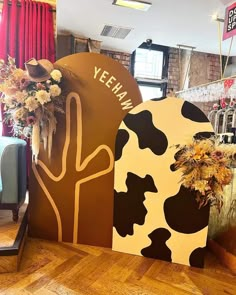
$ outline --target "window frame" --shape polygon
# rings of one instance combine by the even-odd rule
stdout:
[[[145,41],[137,48],[140,48],[150,50],[161,51],[163,54],[162,74],[162,79],[167,79],[168,77],[168,72],[169,52],[169,47],[155,44],[148,45]],[[165,82],[161,80],[154,81],[154,80],[149,81],[145,80],[137,79],[134,76],[135,68],[135,64],[136,50],[132,53],[131,58],[131,73],[136,80],[137,84],[141,86],[155,87],[160,88],[163,92],[163,97],[165,97],[167,92],[167,81]]]

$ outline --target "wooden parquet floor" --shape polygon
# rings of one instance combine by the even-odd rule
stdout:
[[[17,223],[15,223],[12,219],[12,211],[8,210],[0,210],[0,248],[3,247],[9,247],[13,245],[15,241],[22,220],[24,215],[27,208],[27,204],[25,204],[21,206],[19,213],[19,219]]]
[[[66,295],[72,294],[97,295],[167,295],[190,294],[218,295],[225,294],[236,295],[236,276],[234,276],[223,266],[218,261],[210,252],[207,253],[205,269],[199,269],[136,256],[115,252],[110,249],[81,245],[61,244],[53,242],[28,238],[25,247],[21,264],[20,271],[14,274],[0,274],[0,294],[28,294],[53,295],[57,294]]]

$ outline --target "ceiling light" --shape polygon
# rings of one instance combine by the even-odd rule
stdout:
[[[215,21],[224,22],[224,19],[223,18],[219,18],[219,17],[217,13],[215,13],[212,15],[211,16],[212,21]]]
[[[218,15],[219,14],[215,13],[211,15],[211,19],[215,21],[217,20],[218,16]]]
[[[144,1],[132,0],[114,0],[113,3],[113,5],[116,5],[125,7],[139,10],[146,11],[151,7],[152,3]]]

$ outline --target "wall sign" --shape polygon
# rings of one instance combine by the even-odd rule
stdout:
[[[224,25],[223,40],[225,40],[229,38],[234,36],[236,33],[236,3],[233,3],[233,4],[226,8],[225,17]]]
[[[51,162],[47,159],[46,153],[41,149],[38,165],[33,164],[30,182],[29,229],[30,236],[61,241],[111,247],[112,241],[114,172],[113,173],[114,159],[115,138],[120,123],[127,112],[141,102],[141,95],[137,83],[128,71],[119,63],[103,55],[94,53],[80,53],[65,57],[56,62],[56,67],[60,69],[63,75],[63,83],[62,88],[66,99],[64,113],[57,117],[57,130],[53,142]]]

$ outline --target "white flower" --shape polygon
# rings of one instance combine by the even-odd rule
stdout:
[[[12,96],[5,95],[4,99],[3,100],[3,101],[8,107],[12,105],[13,105],[13,101],[14,97]]]
[[[15,94],[15,99],[17,102],[18,103],[23,103],[24,101],[27,97],[27,92],[26,91],[22,91],[21,93],[21,91],[17,91]]]
[[[25,108],[27,108],[31,113],[31,111],[35,111],[35,109],[37,109],[39,105],[38,104],[38,103],[35,98],[36,97],[31,96],[29,97],[25,100]]]
[[[21,69],[17,69],[19,68],[15,69],[13,73],[12,74],[12,78],[18,81],[19,81],[26,76],[25,73],[26,72]]]
[[[60,71],[58,70],[53,70],[50,74],[53,79],[54,80],[58,82],[60,82],[60,81],[62,77],[62,75]]]
[[[49,89],[50,95],[53,97],[59,96],[61,93],[61,89],[58,85],[54,84],[56,85],[51,85]]]
[[[18,109],[13,113],[13,116],[14,120],[24,119],[23,118],[26,113],[26,110],[22,107]]]
[[[50,101],[51,101],[50,95],[51,94],[44,90],[40,90],[36,92],[35,97],[36,97],[38,102],[42,105]]]

